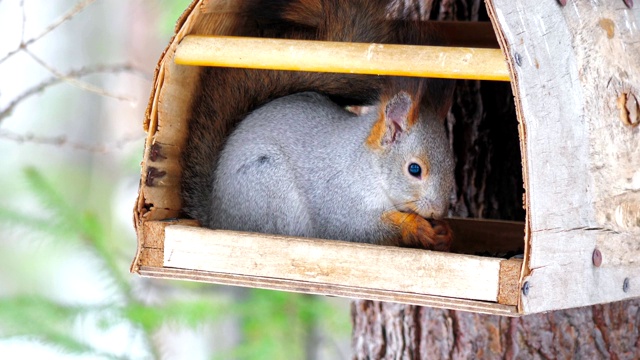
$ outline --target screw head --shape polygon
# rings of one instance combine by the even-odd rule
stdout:
[[[625,293],[629,291],[630,284],[630,280],[629,278],[625,278],[623,282],[623,288],[622,288]]]
[[[525,281],[521,289],[524,296],[527,296],[530,290],[530,285],[528,281]]]
[[[522,58],[520,54],[516,52],[514,55],[514,59],[516,63],[518,66],[522,66]]]
[[[594,266],[596,267],[600,267],[602,263],[602,256],[601,252],[597,249],[596,248],[593,252],[592,257],[592,261]]]

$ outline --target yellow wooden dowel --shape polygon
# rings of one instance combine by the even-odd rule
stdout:
[[[388,75],[464,79],[510,81],[509,74],[504,56],[499,49],[377,44],[352,43],[217,36],[196,36],[192,35],[184,38],[177,48],[175,56],[175,63],[185,65],[231,67],[265,69]]]

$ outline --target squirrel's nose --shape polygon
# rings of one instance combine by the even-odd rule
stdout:
[[[425,206],[424,211],[421,211],[421,216],[422,216],[429,219],[441,219],[446,213],[448,209],[448,204],[440,204],[428,203],[426,207]]]

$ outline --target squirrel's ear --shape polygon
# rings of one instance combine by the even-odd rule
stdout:
[[[411,97],[405,92],[399,92],[390,99],[381,102],[379,110],[379,115],[378,119],[372,128],[367,139],[367,145],[375,149],[382,149],[395,142],[397,138],[414,124],[416,119],[411,115],[414,111],[414,103]]]
[[[396,128],[400,128],[403,132],[408,126],[408,116],[413,104],[412,100],[408,94],[404,92],[401,92],[397,94],[386,103],[384,110],[384,115],[388,126],[392,125]]]

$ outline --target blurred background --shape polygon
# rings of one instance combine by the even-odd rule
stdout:
[[[0,300],[0,353],[3,359],[45,358],[52,359],[230,359],[337,359],[350,357],[350,321],[348,300],[193,283],[144,279],[128,271],[136,246],[131,214],[137,193],[144,138],[142,123],[156,63],[172,35],[175,22],[190,0],[0,0],[0,114]]]

